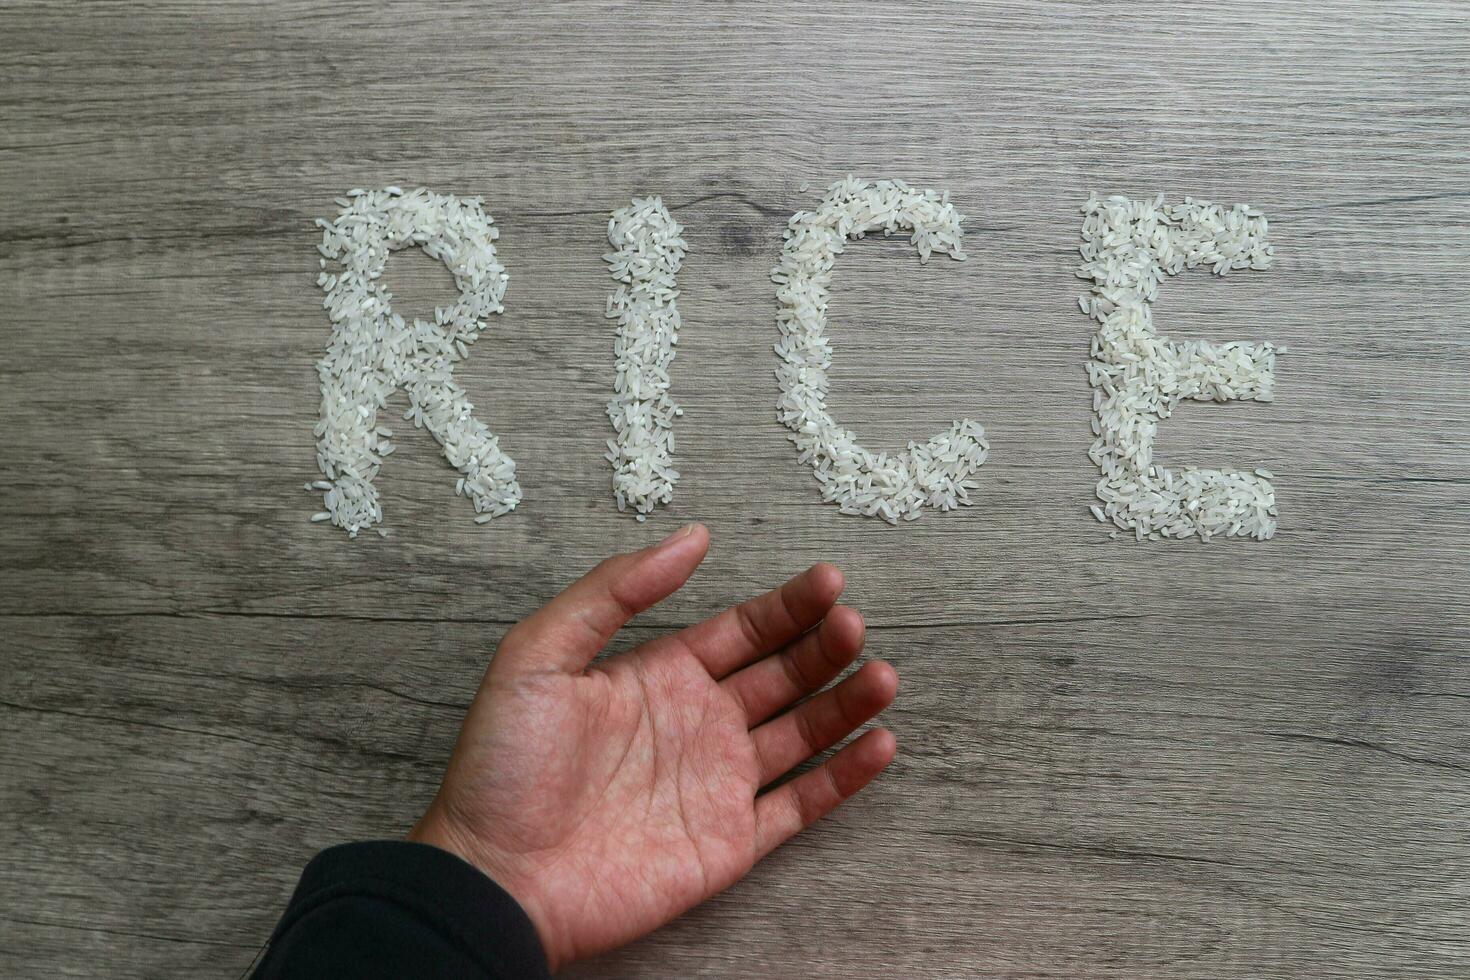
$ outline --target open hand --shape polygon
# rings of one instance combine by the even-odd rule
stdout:
[[[863,623],[856,611],[834,605],[844,583],[836,567],[820,563],[768,593],[700,623],[589,667],[593,658],[627,620],[678,590],[703,559],[710,541],[704,526],[690,524],[651,548],[610,558],[506,633],[465,720],[439,792],[410,836],[457,854],[486,873],[518,901],[538,929],[551,968],[618,946],[650,931],[741,878],[760,858],[872,780],[895,756],[895,738],[882,728],[868,732],[815,768],[762,793],[801,762],[839,742],[893,701],[898,679],[889,664],[873,661],[828,690],[823,689],[856,658],[863,645]]]

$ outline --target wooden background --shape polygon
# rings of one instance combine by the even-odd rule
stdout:
[[[578,977],[1450,977],[1470,974],[1470,447],[1470,9],[1445,2],[811,4],[363,4],[298,0],[273,4],[139,3],[0,5],[0,425],[0,975],[235,976],[252,960],[310,855],[335,841],[402,835],[430,796],[468,698],[500,634],[599,557],[698,518],[713,528],[712,557],[689,588],[628,630],[626,642],[706,616],[820,558],[839,562],[870,625],[869,651],[900,669],[899,760],[881,782],[721,896],[643,942],[570,972]],[[521,472],[522,509],[481,528],[427,435],[410,433],[380,479],[390,539],[311,524],[317,358],[326,340],[312,224],[347,187],[398,184],[487,197],[511,277],[505,313],[457,373]],[[1276,404],[1187,405],[1162,429],[1161,460],[1268,467],[1277,474],[1282,532],[1273,542],[1114,543],[1090,516],[1088,320],[1075,309],[1079,204],[1091,190],[1249,201],[1271,217],[1277,267],[1220,281],[1192,273],[1167,285],[1155,312],[1164,333],[1282,343]],[[968,216],[970,262],[920,265],[905,243],[866,242],[843,257],[833,303],[834,413],[876,448],[926,436],[962,413],[985,424],[993,447],[977,506],[894,530],[825,506],[774,419],[772,283],[784,219],[847,171],[948,189]],[[642,193],[660,193],[689,231],[674,393],[683,405],[676,504],[643,526],[614,512],[601,450],[612,359],[603,238],[608,210]],[[448,275],[419,254],[399,254],[387,272],[408,314],[448,294]]]

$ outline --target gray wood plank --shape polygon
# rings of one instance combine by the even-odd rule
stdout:
[[[1457,2],[1208,6],[981,2],[935,6],[731,4],[402,5],[390,11],[286,0],[272,4],[8,4],[0,9],[0,173],[12,204],[0,226],[0,407],[8,435],[0,482],[0,848],[0,974],[166,976],[244,969],[313,849],[345,838],[401,835],[429,795],[484,660],[502,630],[612,548],[635,547],[692,518],[711,525],[715,549],[694,583],[617,642],[697,619],[820,558],[841,563],[871,628],[870,650],[900,668],[899,761],[866,795],[689,917],[574,976],[1452,976],[1470,971],[1467,699],[1470,695],[1470,388],[1470,221],[1470,32]],[[506,313],[457,374],[520,467],[527,500],[513,516],[479,527],[428,437],[406,437],[381,477],[388,540],[312,526],[314,362],[326,337],[311,224],[346,187],[392,183],[486,196],[511,276]],[[1271,217],[1277,267],[1221,281],[1190,274],[1166,285],[1155,314],[1167,333],[1284,344],[1274,405],[1187,405],[1160,431],[1163,460],[1262,465],[1277,473],[1282,533],[1270,543],[1113,543],[1089,516],[1087,320],[1075,310],[1079,204],[1091,190],[1250,201]],[[901,242],[856,244],[841,260],[833,305],[834,413],[873,446],[897,447],[964,414],[985,424],[993,447],[976,507],[891,530],[826,507],[773,419],[774,292],[768,278],[786,217],[847,171],[947,188],[968,216],[970,262],[921,265]],[[633,193],[660,193],[689,231],[673,392],[682,404],[676,503],[643,526],[614,511],[601,449],[611,358],[602,239],[607,212]],[[399,254],[388,271],[406,308],[429,306],[448,286],[443,272]]]

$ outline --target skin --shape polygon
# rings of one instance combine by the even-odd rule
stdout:
[[[459,855],[512,894],[534,923],[552,969],[623,944],[651,931],[741,878],[759,859],[864,786],[895,757],[895,739],[886,729],[869,730],[815,768],[772,787],[796,765],[840,742],[892,702],[898,678],[890,665],[875,660],[828,688],[863,649],[862,617],[835,603],[845,583],[836,567],[819,563],[776,589],[682,631],[659,637],[627,653],[591,665],[592,659],[627,620],[678,590],[702,561],[710,544],[707,529],[697,524],[684,527],[653,547],[608,559],[508,632],[491,661],[456,743],[439,792],[409,836]]]

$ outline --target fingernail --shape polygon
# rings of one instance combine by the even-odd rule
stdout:
[[[690,535],[698,525],[696,521],[683,526],[670,534],[660,541],[656,547],[661,548],[671,545],[677,541]]]

